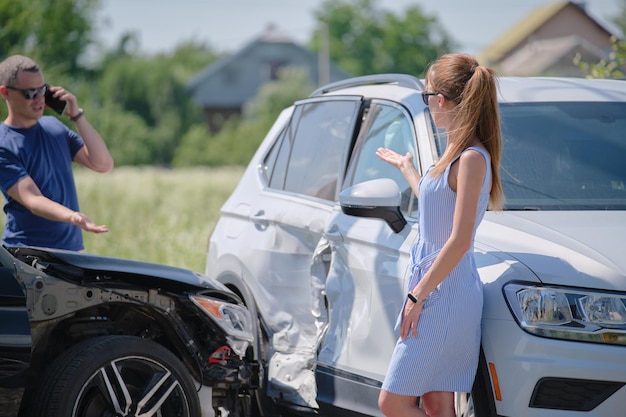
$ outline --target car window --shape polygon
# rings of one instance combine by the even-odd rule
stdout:
[[[376,150],[380,147],[388,148],[403,155],[409,152],[413,155],[414,163],[417,163],[416,142],[412,121],[406,112],[399,106],[389,104],[373,103],[369,110],[366,120],[363,125],[352,159],[345,187],[369,180],[381,178],[389,178],[395,180],[403,194],[401,209],[405,215],[410,215],[414,210],[414,196],[407,181],[397,168],[381,160],[376,154]]]
[[[502,181],[506,199],[506,208],[523,210],[598,210],[626,208],[626,165],[623,157],[626,151],[626,103],[616,102],[557,102],[553,103],[530,103],[501,105],[503,141],[502,170]]]
[[[274,144],[264,162],[263,170],[266,176],[266,180],[271,188],[280,189],[284,189],[285,180],[291,147],[291,139],[296,135],[292,132],[295,129],[294,124],[289,123],[281,133],[278,139]],[[298,120],[301,108],[296,108],[291,120]]]
[[[298,105],[290,122],[265,160],[265,171],[269,174],[269,187],[332,201],[336,198],[337,188],[345,166],[345,155],[352,139],[355,123],[360,105],[360,100],[341,100],[319,101],[305,103]]]

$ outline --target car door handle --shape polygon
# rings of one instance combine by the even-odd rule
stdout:
[[[269,224],[268,220],[265,216],[265,211],[261,209],[251,216],[251,220],[254,224],[263,229],[267,228]]]
[[[337,225],[332,225],[324,234],[325,237],[330,241],[339,242],[343,242],[344,238],[343,239],[343,235],[339,230],[339,229]]]

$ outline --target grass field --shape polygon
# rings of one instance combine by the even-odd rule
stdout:
[[[120,167],[107,174],[98,174],[85,169],[76,169],[75,175],[82,212],[98,224],[105,224],[111,229],[108,233],[96,235],[84,232],[86,252],[109,256],[146,261],[182,267],[200,272],[204,272],[208,237],[219,215],[220,208],[241,177],[244,168],[240,167],[210,169],[206,168],[182,169],[136,168]]]

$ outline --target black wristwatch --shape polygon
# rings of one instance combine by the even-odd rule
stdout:
[[[414,303],[415,304],[421,305],[425,303],[425,300],[422,300],[415,296],[410,292],[407,295],[408,299]]]

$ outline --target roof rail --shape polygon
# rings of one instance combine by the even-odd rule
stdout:
[[[317,89],[309,97],[314,97],[333,91],[344,88],[355,87],[376,84],[396,84],[400,86],[420,90],[424,90],[424,85],[421,80],[414,76],[405,74],[388,73],[390,74],[379,74],[362,76],[350,78],[331,83]]]

